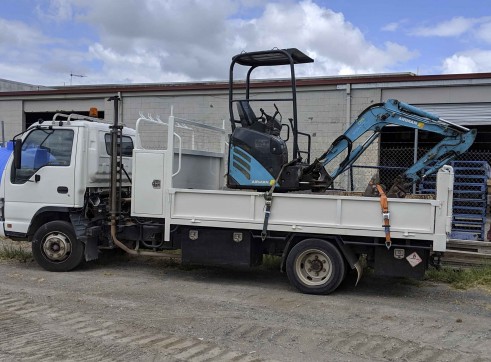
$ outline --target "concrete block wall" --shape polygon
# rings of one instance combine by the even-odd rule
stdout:
[[[24,101],[23,112],[55,112],[57,111],[71,113],[82,112],[80,111],[88,112],[92,106],[101,111],[105,111],[107,116],[107,110],[112,110],[112,104],[106,101],[104,97],[96,97],[98,98],[84,99],[78,98],[66,99],[52,98],[54,99],[28,100]]]
[[[221,126],[224,119],[228,121],[228,96],[225,94],[218,94],[214,95],[200,94],[192,95],[183,94],[175,96],[141,95],[123,95],[122,107],[123,109],[123,119],[125,124],[130,127],[134,127],[141,111],[145,115],[151,114],[154,118],[158,116],[165,121],[169,116],[173,107],[174,116],[181,118],[195,120],[200,120],[208,124],[215,126]]]
[[[491,90],[491,85],[487,84],[478,84],[476,81],[476,84],[472,86],[456,86],[446,87],[432,86],[424,87],[402,88],[389,88],[381,90],[384,100],[391,98],[411,104],[432,104],[430,103],[440,104],[488,102],[490,101],[489,93]]]
[[[0,101],[0,121],[4,121],[4,128],[5,132],[4,137],[5,141],[12,139],[14,135],[22,132],[24,120],[23,117],[22,104],[22,100],[10,100],[6,101]],[[1,137],[0,140],[1,143]]]
[[[312,91],[300,92],[298,98],[298,114],[299,130],[312,134],[312,157],[320,156],[330,145],[344,130],[344,121],[346,117],[346,98],[343,91],[330,90],[328,91]],[[305,138],[299,137],[301,144],[306,144],[301,141]]]
[[[371,145],[360,157],[355,163],[352,173],[353,190],[359,191],[363,191],[372,177],[377,171],[376,169],[366,168],[358,168],[355,166],[377,166],[379,163],[379,152],[380,140],[376,139]],[[361,113],[370,105],[382,102],[380,89],[355,89],[351,91],[351,122],[354,122]],[[356,142],[354,142],[353,147],[354,148],[364,143],[372,133],[370,132],[363,136]]]
[[[134,128],[141,112],[146,117],[160,118],[163,122],[167,122],[172,106],[176,124],[187,125],[179,119],[200,121],[205,124],[222,128],[224,119],[227,132],[231,132],[228,120],[228,95],[222,94],[214,94],[210,95],[204,94],[188,95],[184,94],[179,96],[123,96],[122,107],[122,117],[125,125]],[[194,127],[193,131],[179,126],[175,131],[183,138],[183,147],[189,149],[199,149],[218,152],[221,145],[220,140],[216,133]],[[145,123],[142,129],[144,130],[143,144],[144,148],[157,149],[166,148],[167,127]]]

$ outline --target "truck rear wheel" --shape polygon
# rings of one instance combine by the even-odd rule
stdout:
[[[40,266],[46,270],[51,271],[62,272],[72,270],[82,263],[84,259],[84,247],[83,243],[76,239],[75,233],[71,224],[65,221],[51,221],[41,226],[35,233],[33,237],[32,246],[33,257]]]
[[[286,271],[291,284],[296,287],[299,291],[309,294],[328,294],[334,291],[344,279],[346,272],[345,262],[340,252],[335,246],[328,242],[320,239],[305,239],[293,247],[288,256],[286,263]]]

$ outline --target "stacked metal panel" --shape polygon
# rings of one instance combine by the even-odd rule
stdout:
[[[470,240],[485,240],[485,235],[486,214],[487,200],[487,182],[489,171],[489,164],[485,161],[453,161],[452,164],[455,173],[454,194],[453,210],[452,237],[457,239]]]
[[[466,240],[485,240],[486,211],[487,203],[487,181],[490,170],[489,164],[485,161],[453,161],[451,164],[454,169],[455,180],[454,184],[452,230],[451,237],[455,239]],[[435,177],[430,176],[421,181],[419,189],[421,193],[434,193],[436,185]]]

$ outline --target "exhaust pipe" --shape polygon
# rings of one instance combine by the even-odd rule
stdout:
[[[123,126],[119,126],[119,96],[113,96],[108,99],[108,101],[114,101],[114,122],[112,126],[110,126],[111,132],[111,174],[110,185],[111,189],[110,196],[111,200],[110,219],[110,224],[111,238],[114,244],[130,255],[147,256],[180,259],[180,255],[175,255],[152,251],[144,251],[132,249],[127,246],[117,238],[117,219],[120,213],[118,201],[118,195],[120,195],[120,182],[118,182],[118,161],[120,164],[120,171],[122,166],[122,159],[121,152],[117,152],[122,148],[118,146],[118,136],[121,134]]]

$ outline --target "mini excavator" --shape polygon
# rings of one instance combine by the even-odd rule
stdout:
[[[414,183],[435,172],[441,167],[468,149],[473,144],[477,132],[453,123],[411,105],[392,99],[382,103],[373,104],[364,110],[344,133],[334,140],[324,153],[311,162],[310,157],[311,136],[298,130],[295,65],[314,62],[312,58],[295,48],[242,53],[234,56],[230,67],[229,88],[229,109],[232,132],[229,145],[229,160],[227,182],[229,188],[265,191],[274,188],[274,192],[284,192],[304,190],[315,192],[322,192],[332,187],[335,179],[349,168],[379,136],[383,128],[389,125],[395,125],[440,134],[444,138],[415,163],[396,178],[392,187],[386,194],[390,197],[404,197]],[[251,74],[257,67],[289,65],[290,74],[291,98],[264,98],[251,96]],[[285,102],[292,104],[292,116],[289,120],[289,124],[283,124],[281,114],[276,103]],[[256,115],[251,104],[255,102],[272,103],[276,111],[271,116],[260,107],[260,116]],[[245,83],[245,92],[243,83],[234,83],[234,70],[236,65],[248,67]],[[331,164],[336,156],[347,154],[330,175],[326,170],[326,166]],[[299,150],[298,137],[307,137],[307,151]],[[368,138],[361,144],[353,148],[354,142],[368,133]],[[293,145],[292,156],[290,160],[287,145],[291,135]],[[281,138],[282,128],[287,128],[287,137]]]

